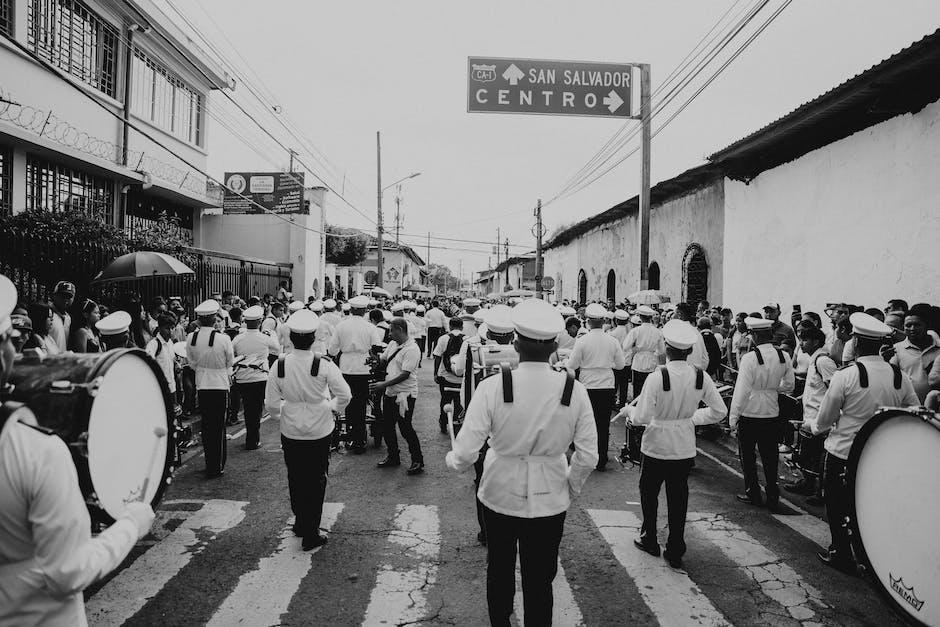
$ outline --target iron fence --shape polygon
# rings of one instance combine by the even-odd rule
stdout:
[[[195,248],[182,248],[176,256],[194,270],[194,274],[168,277],[155,277],[115,283],[92,283],[96,274],[117,257],[131,251],[123,246],[112,246],[27,234],[8,228],[0,232],[0,272],[10,278],[16,285],[21,303],[44,302],[50,298],[55,285],[60,279],[75,283],[80,301],[87,297],[104,304],[113,304],[129,293],[136,295],[145,306],[156,296],[179,297],[184,307],[190,314],[196,305],[214,294],[229,290],[246,299],[250,296],[276,293],[279,281],[287,281],[289,290],[291,281],[291,265],[273,263]]]

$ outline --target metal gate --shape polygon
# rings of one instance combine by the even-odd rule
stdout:
[[[704,251],[700,245],[693,243],[688,246],[683,261],[683,290],[685,301],[695,307],[702,301],[707,299],[708,267]]]

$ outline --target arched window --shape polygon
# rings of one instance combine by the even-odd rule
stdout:
[[[581,269],[578,276],[578,302],[584,304],[587,300],[587,279],[585,271]]]
[[[607,299],[611,302],[616,303],[616,278],[615,273],[612,268],[608,273],[607,278],[606,289],[606,293]]]
[[[648,289],[660,289],[660,269],[658,263],[654,261],[648,266]]]
[[[703,249],[698,243],[693,243],[688,246],[683,259],[682,270],[684,300],[695,308],[701,300],[707,300],[708,269],[707,260]]]

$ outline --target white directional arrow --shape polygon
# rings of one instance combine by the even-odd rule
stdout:
[[[522,79],[525,75],[515,64],[511,64],[505,71],[502,76],[505,80],[509,81],[511,86],[516,86],[520,79]]]
[[[620,107],[624,102],[623,100],[615,90],[611,90],[607,96],[603,100],[603,104],[608,106],[610,113],[615,113]]]

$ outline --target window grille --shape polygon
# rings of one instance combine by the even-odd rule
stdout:
[[[119,36],[117,30],[97,16],[78,0],[28,0],[28,46],[42,58],[111,97],[116,97],[117,49]]]
[[[14,36],[14,0],[0,0],[0,33],[12,39]]]
[[[12,164],[12,154],[10,150],[0,145],[0,214],[9,215],[12,211],[12,182],[11,178]]]
[[[133,87],[131,102],[132,111],[137,116],[149,121],[178,138],[196,145],[201,145],[201,124],[202,96],[176,76],[171,71],[148,56],[142,50],[135,48],[132,67]]]
[[[109,225],[114,225],[114,185],[111,180],[68,167],[29,156],[27,160],[27,209],[57,212],[68,211],[79,211],[96,218]]]

